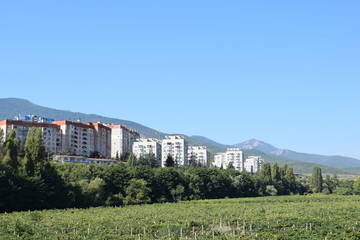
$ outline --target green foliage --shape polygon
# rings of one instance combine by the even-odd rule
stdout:
[[[235,167],[234,167],[232,162],[231,161],[228,165],[227,169],[235,169]]]
[[[273,164],[271,171],[271,175],[273,183],[274,182],[279,182],[281,180],[280,169],[277,163]]]
[[[0,128],[0,159],[1,159],[3,151],[4,143],[3,145],[4,139],[4,132],[2,128]]]
[[[272,185],[267,185],[265,191],[266,195],[271,196],[276,196],[278,192],[276,188]]]
[[[2,163],[4,167],[11,171],[17,171],[20,165],[20,162],[18,156],[19,141],[16,139],[16,135],[14,130],[12,130],[9,135],[5,143],[4,142],[4,147],[1,147],[3,152],[3,156]],[[3,145],[1,140],[0,144]]]
[[[323,179],[320,167],[315,167],[313,171],[313,173],[311,177],[310,182],[311,191],[315,193],[317,193],[322,192],[323,188]]]
[[[301,196],[290,196],[253,198],[210,200],[183,202],[172,204],[152,204],[121,207],[103,207],[84,209],[51,210],[38,212],[16,212],[8,214],[0,214],[0,233],[1,239],[115,239],[235,239],[360,239],[358,196],[313,195]]]
[[[147,183],[145,180],[141,179],[133,179],[129,181],[131,182],[130,183],[126,190],[126,195],[124,203],[127,205],[142,204],[149,203],[151,199],[150,200],[149,194],[151,190],[147,187]]]
[[[359,176],[355,182],[354,181],[353,187],[354,191],[356,194],[360,194],[360,178]]]
[[[28,131],[28,133],[25,144],[25,170],[28,175],[29,176],[33,176],[37,173],[35,172],[40,170],[45,161],[45,156],[46,152],[45,147],[43,144],[42,136],[42,132],[41,128],[37,128],[33,127]]]
[[[137,165],[136,156],[132,153],[130,154],[129,155],[127,161],[128,166],[133,167]]]
[[[261,168],[260,171],[260,177],[262,180],[266,185],[270,185],[272,184],[272,180],[271,169],[270,163],[264,163]]]
[[[169,154],[166,159],[165,163],[164,164],[165,167],[175,167],[175,162],[172,156],[172,155]]]
[[[142,156],[137,160],[137,164],[140,165],[147,166],[151,168],[155,168],[160,167],[160,163],[156,160],[155,155],[156,154],[150,153],[152,154],[147,154],[143,156]]]

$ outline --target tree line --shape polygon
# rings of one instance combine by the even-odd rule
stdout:
[[[113,164],[105,166],[80,164],[63,164],[46,161],[46,150],[42,142],[42,132],[40,128],[30,128],[26,141],[23,145],[17,140],[13,130],[4,142],[3,135],[0,131],[0,211],[2,212],[57,208],[83,208],[99,206],[116,206],[136,204],[174,202],[188,200],[247,197],[299,194],[310,192],[317,192],[332,193],[340,184],[336,176],[323,179],[321,175],[321,169],[315,169],[310,181],[305,178],[301,179],[295,175],[292,168],[285,165],[280,168],[276,162],[272,167],[269,163],[264,163],[259,173],[253,174],[237,171],[232,168],[225,169],[205,168],[192,163],[187,169],[172,165],[169,160],[164,168],[159,168],[153,156],[149,155],[138,159],[132,154],[128,155],[126,163]],[[358,184],[360,189],[360,180]]]

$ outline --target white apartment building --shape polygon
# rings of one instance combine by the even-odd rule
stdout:
[[[218,167],[218,168],[222,167],[224,168],[228,168],[228,167],[231,162],[233,166],[236,170],[240,171],[244,171],[244,158],[243,151],[239,148],[227,148],[227,151],[224,153],[219,153],[215,155],[214,160],[214,166]]]
[[[226,157],[226,154],[224,153],[216,153],[214,157],[214,161],[212,165],[215,167],[220,168],[227,168],[227,165],[225,161]]]
[[[133,143],[134,143],[136,139],[140,137],[140,135],[137,131],[131,130],[122,125],[114,125],[110,124],[105,126],[109,127],[111,130],[111,158],[115,158],[117,154],[120,156],[127,153],[132,153]]]
[[[165,139],[162,140],[162,157],[161,166],[163,167],[165,166],[165,162],[169,154],[172,156],[176,164],[180,166],[184,166],[188,165],[188,144],[186,140],[185,140],[183,136],[165,136]]]
[[[95,136],[96,132],[94,126],[78,122],[74,122],[63,120],[65,121],[54,121],[53,123],[59,126],[62,131],[62,152],[66,152],[70,151],[78,155],[83,155],[88,156],[95,151]]]
[[[133,145],[133,151],[132,151],[138,159],[143,156],[149,155],[150,154],[154,154],[155,158],[159,165],[161,164],[162,145],[161,144],[157,139],[153,138],[140,138],[136,140]]]
[[[85,124],[90,125],[94,127],[95,132],[94,137],[95,135],[94,142],[94,147],[95,151],[99,151],[100,157],[109,158],[111,157],[111,128],[99,123],[87,123]]]
[[[259,171],[260,171],[261,166],[264,162],[264,159],[260,156],[249,156],[245,161],[244,163],[245,171],[251,173],[255,173]]]
[[[202,166],[210,167],[210,153],[205,146],[189,146],[188,149],[188,161],[190,165],[191,160],[194,160],[196,163],[201,165]]]
[[[27,116],[26,121],[25,118],[20,118],[25,120],[6,120],[0,121],[0,127],[4,133],[4,141],[12,130],[14,130],[16,134],[16,137],[20,142],[25,143],[28,132],[30,128],[34,127],[41,128],[43,135],[43,143],[47,151],[55,153],[61,153],[61,130],[59,126],[43,121],[36,121]]]

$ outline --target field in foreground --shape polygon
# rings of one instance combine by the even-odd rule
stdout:
[[[0,215],[0,239],[360,239],[360,196],[310,195],[308,196],[291,196],[194,201],[188,202],[134,206],[115,208],[108,207],[104,208],[54,210],[27,212],[17,212]]]

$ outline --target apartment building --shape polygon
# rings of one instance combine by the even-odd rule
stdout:
[[[186,140],[185,140],[183,136],[165,136],[165,139],[162,140],[162,157],[161,166],[163,167],[165,166],[165,162],[169,154],[172,156],[176,164],[180,166],[184,166],[188,165],[188,144]]]
[[[16,119],[23,119],[21,120],[6,120],[0,121],[0,128],[3,129],[5,141],[11,131],[14,130],[17,138],[20,142],[25,143],[28,132],[30,128],[34,127],[41,128],[43,135],[43,143],[47,151],[55,153],[60,153],[62,149],[61,142],[61,130],[59,126],[50,123],[42,118],[41,119],[35,116],[22,116],[21,118],[19,117]]]
[[[227,148],[227,151],[224,153],[219,153],[215,155],[214,160],[214,166],[218,167],[218,168],[222,167],[224,168],[228,168],[229,164],[231,163],[234,168],[239,171],[244,171],[244,158],[243,151],[239,148]]]
[[[211,152],[207,151],[207,147],[203,146],[189,146],[188,149],[188,161],[190,165],[191,161],[195,161],[196,164],[200,164],[202,166],[210,167],[210,153]]]
[[[62,152],[68,152],[73,153],[79,155],[83,155],[88,156],[95,151],[95,127],[89,124],[82,123],[78,121],[79,122],[75,122],[64,120],[62,121],[54,121],[53,124],[59,126],[62,132],[62,136],[61,140],[62,144]]]
[[[154,154],[155,158],[159,165],[161,164],[162,145],[161,144],[157,139],[151,138],[140,138],[136,140],[133,145],[133,152],[137,158],[151,154]]]
[[[131,130],[122,125],[116,125],[110,124],[105,126],[109,127],[111,130],[111,158],[115,158],[117,154],[120,156],[127,153],[132,153],[133,142],[134,143],[136,139],[140,137],[140,135],[137,131],[133,130]]]
[[[100,123],[85,123],[94,127],[94,150],[100,153],[100,157],[106,158],[110,158],[111,156],[111,128],[108,127]]]
[[[249,156],[245,161],[244,163],[245,171],[251,173],[255,173],[259,171],[260,171],[261,166],[264,162],[264,159],[260,156]]]

